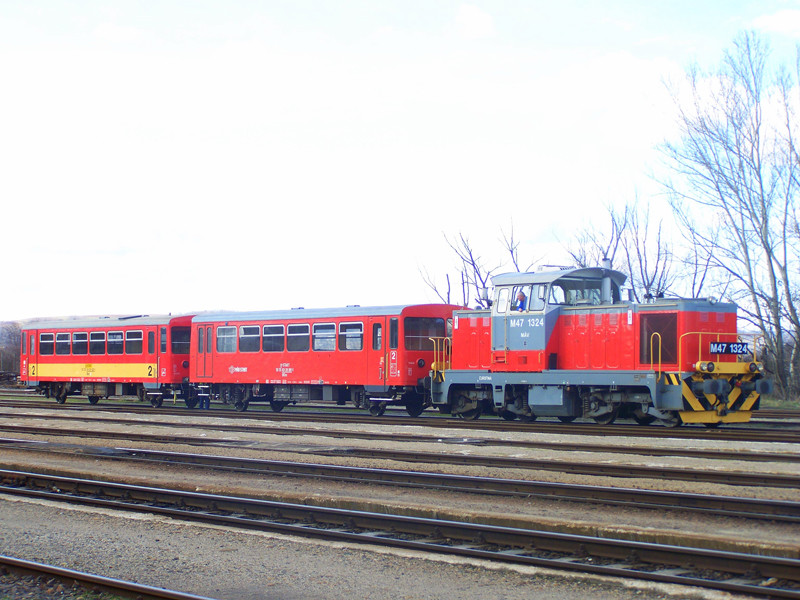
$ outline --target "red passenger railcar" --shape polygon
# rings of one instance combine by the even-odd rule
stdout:
[[[49,397],[54,397],[58,403],[64,403],[69,395],[80,394],[88,396],[90,402],[95,405],[101,397],[124,395],[137,395],[141,401],[147,399],[155,406],[160,406],[164,396],[190,398],[188,381],[190,328],[192,315],[176,316],[95,317],[45,320],[30,323],[21,330],[21,381],[38,388]]]
[[[381,414],[389,402],[401,403],[411,415],[418,415],[431,402],[423,381],[429,373],[434,355],[434,345],[430,338],[448,337],[455,305],[430,304],[380,307],[351,307],[332,309],[300,309],[261,312],[201,314],[194,317],[192,327],[190,379],[198,385],[200,396],[217,395],[244,411],[251,401],[268,401],[274,411],[281,411],[286,405],[302,402],[327,401],[342,405],[351,400],[356,406],[368,407],[372,414]]]

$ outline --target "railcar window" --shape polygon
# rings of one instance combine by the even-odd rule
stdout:
[[[357,322],[352,323],[339,323],[339,350],[362,350],[363,346],[363,323]]]
[[[29,349],[30,347],[30,355],[35,355],[36,353],[35,340],[35,335],[31,335],[30,338]]]
[[[373,350],[382,350],[382,324],[378,323],[374,323],[372,333],[372,346]]]
[[[127,331],[125,335],[125,354],[142,354],[143,350],[143,331]]]
[[[284,325],[265,325],[263,328],[263,335],[262,346],[264,352],[283,352],[285,347],[284,336]]]
[[[217,339],[216,348],[218,352],[231,353],[236,351],[236,327],[230,326],[225,327],[217,327]]]
[[[199,326],[198,331],[198,353],[203,355],[204,351],[204,328]]]
[[[241,326],[239,329],[239,348],[241,352],[258,352],[260,349],[260,326]]]
[[[123,354],[124,344],[124,339],[123,332],[119,331],[115,332],[108,332],[107,339],[107,353],[110,355],[118,355]]]
[[[148,354],[153,354],[155,351],[155,331],[150,330],[152,331],[148,331],[148,338],[147,336],[148,341],[147,350]]]
[[[89,339],[89,352],[93,355],[101,355],[106,353],[106,336],[105,332],[91,332]]]
[[[43,355],[52,355],[54,352],[54,334],[50,333],[42,333],[39,338],[40,354]]]
[[[27,348],[26,350],[27,342],[27,336],[23,333],[21,336],[21,354],[23,355],[27,354]]]
[[[83,332],[77,333],[72,333],[72,355],[86,355],[88,352],[88,334]]]
[[[399,323],[397,318],[390,318],[390,330],[389,334],[390,338],[389,343],[389,349],[397,349],[399,344]]]
[[[313,349],[316,351],[336,351],[336,325],[332,323],[318,323],[313,325]]]
[[[56,336],[56,341],[55,350],[57,355],[70,355],[70,333],[57,333]]]
[[[160,353],[166,353],[167,347],[167,327],[160,327]]]
[[[418,317],[406,317],[404,321],[404,328],[405,334],[404,338],[405,348],[408,350],[433,350],[433,342],[428,338],[435,337],[446,337],[446,326],[444,318]]]
[[[308,351],[310,348],[310,326],[307,324],[287,325],[287,351]]]
[[[171,328],[171,350],[173,354],[190,354],[190,338],[191,332],[190,327],[182,326],[176,326]]]

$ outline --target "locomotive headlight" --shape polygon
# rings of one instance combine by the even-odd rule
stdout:
[[[419,368],[423,368],[425,365],[425,360],[421,358],[417,361],[417,363]]]
[[[699,362],[695,365],[697,370],[703,372],[711,373],[715,370],[715,366],[713,362]]]
[[[751,373],[755,373],[759,372],[763,370],[763,364],[753,362],[749,364],[748,368]]]

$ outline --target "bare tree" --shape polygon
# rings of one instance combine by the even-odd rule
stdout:
[[[628,226],[630,208],[627,204],[620,210],[610,205],[606,207],[609,219],[607,229],[603,229],[593,225],[586,227],[578,233],[574,239],[567,243],[565,249],[577,266],[586,268],[601,265],[604,258],[610,259],[615,264],[617,254]]]
[[[676,178],[664,182],[670,193],[673,208],[700,256],[707,257],[711,269],[724,273],[734,284],[729,288],[730,298],[739,302],[741,315],[761,332],[770,360],[775,366],[775,379],[779,391],[784,395],[798,391],[798,375],[786,348],[796,348],[800,335],[800,323],[797,318],[797,296],[794,279],[798,275],[797,250],[798,237],[796,211],[799,167],[794,139],[798,124],[794,113],[796,80],[782,69],[771,86],[768,81],[769,46],[753,32],[739,35],[717,71],[705,74],[695,66],[686,73],[688,97],[675,94],[679,114],[680,140],[663,145],[664,155]]]
[[[637,302],[665,295],[674,286],[676,279],[673,269],[673,252],[665,237],[663,229],[663,221],[659,221],[655,229],[651,226],[649,204],[642,210],[637,198],[633,205],[626,206],[627,226],[621,238],[627,272]]]

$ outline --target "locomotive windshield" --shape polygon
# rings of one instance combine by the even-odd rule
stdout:
[[[406,317],[404,320],[404,328],[405,334],[404,341],[406,350],[433,350],[433,342],[428,338],[435,337],[441,338],[447,336],[447,328],[444,318],[420,317]]]

